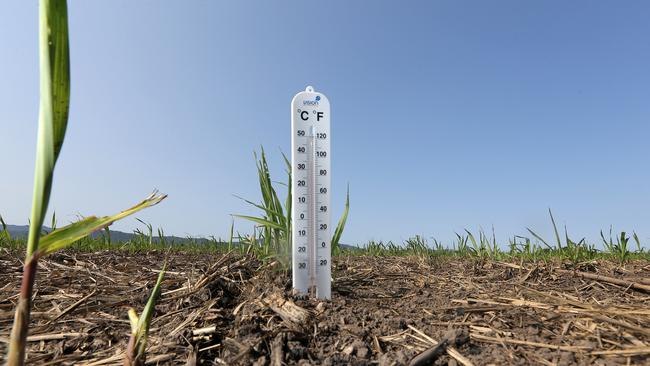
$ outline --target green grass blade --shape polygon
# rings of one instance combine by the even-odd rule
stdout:
[[[283,215],[284,214],[280,211],[276,211],[275,209],[267,207],[263,205],[255,203],[249,200],[243,198],[239,196],[235,195],[235,197],[240,199],[245,202],[255,207],[264,211],[270,217],[278,217]]]
[[[475,238],[471,232],[469,230],[465,229],[466,234],[467,233],[469,241],[470,239],[473,248],[476,254],[480,254],[480,247],[477,242]]]
[[[27,251],[27,258],[37,249],[40,232],[48,206],[51,189],[54,168],[63,143],[68,120],[70,89],[69,47],[68,38],[67,4],[65,0],[41,0],[39,8],[40,28],[39,42],[40,46],[40,100],[38,136],[33,197]]]
[[[97,217],[92,216],[58,229],[41,238],[38,250],[34,253],[38,257],[44,256],[66,247],[78,240],[94,232],[102,229],[116,221],[135,213],[145,208],[153,206],[165,199],[166,195],[155,192],[138,204],[113,216]]]
[[[642,253],[642,247],[638,236],[635,231],[634,233],[633,231],[633,238],[636,244],[637,249],[637,253]],[[1,220],[1,216],[0,218]]]
[[[349,184],[348,186],[346,196],[346,200],[344,212],[339,220],[333,236],[331,242],[331,250],[336,253],[340,252],[340,239],[342,235],[343,231],[345,227],[349,211],[350,204],[349,203]]]
[[[158,276],[156,283],[140,316],[136,314],[135,310],[131,308],[128,313],[131,327],[131,334],[129,342],[127,346],[124,365],[133,366],[145,364],[145,353],[150,326],[156,303],[160,295],[162,282],[166,271],[167,262],[165,263]]]
[[[228,245],[228,251],[231,251],[233,248],[234,227],[234,219],[231,223],[230,231],[230,235]]]
[[[138,332],[136,344],[138,345],[137,350],[138,357],[144,355],[147,339],[152,317],[156,303],[161,291],[161,286],[166,270],[166,265],[165,263],[159,275],[157,281],[139,319],[137,326]]]
[[[0,239],[10,241],[12,240],[10,233],[9,233],[7,225],[3,219],[3,218],[0,214],[0,223],[2,227],[2,232],[0,232]]]
[[[528,232],[543,243],[547,248],[552,249],[554,248],[548,244],[543,238],[529,228],[526,228]]]
[[[287,174],[287,196],[285,200],[286,221],[285,222],[288,241],[291,240],[292,211],[292,188],[291,184],[292,178],[292,168],[291,163],[284,153],[282,153],[283,158],[287,168],[286,172]],[[292,243],[288,242],[288,248],[291,248],[291,244]]]
[[[271,221],[267,219],[250,216],[242,215],[233,215],[234,217],[238,217],[244,219],[254,222],[264,227],[268,227],[276,229],[283,230],[285,229],[285,227],[273,221]]]
[[[559,249],[563,248],[562,247],[561,241],[560,238],[556,224],[550,208],[549,209],[549,213],[552,223],[554,230],[555,235],[558,248]]]

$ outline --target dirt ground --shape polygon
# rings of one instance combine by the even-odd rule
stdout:
[[[121,252],[82,253],[67,251],[40,261],[27,362],[36,365],[120,365],[130,329],[127,316],[129,306],[141,311],[166,256],[170,262],[151,330],[147,363],[166,365],[209,365],[232,364],[277,365],[427,365],[650,365],[650,262],[619,264],[598,262],[581,264],[577,272],[559,263],[505,263],[449,258],[424,259],[412,258],[340,257],[334,261],[332,302],[292,298],[290,277],[277,262],[264,264],[252,258],[233,255],[149,252],[135,255]],[[0,249],[0,362],[6,351],[22,269],[18,253]]]

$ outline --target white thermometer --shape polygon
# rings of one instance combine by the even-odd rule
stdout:
[[[330,148],[330,105],[326,96],[316,91],[309,85],[306,90],[295,95],[291,103],[292,141],[292,262],[293,288],[298,294],[313,295],[320,299],[331,299],[331,291],[330,183],[331,179]]]

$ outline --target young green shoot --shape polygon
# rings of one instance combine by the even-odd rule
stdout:
[[[146,358],[146,353],[145,353],[151,320],[154,312],[156,303],[161,291],[161,286],[166,269],[166,263],[159,274],[157,281],[147,302],[140,316],[138,316],[135,309],[130,308],[128,312],[131,328],[130,338],[127,347],[124,362],[124,366],[141,366],[145,364]]]

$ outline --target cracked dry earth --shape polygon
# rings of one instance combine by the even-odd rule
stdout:
[[[325,302],[295,298],[291,294],[291,278],[279,263],[263,263],[251,257],[210,253],[181,253],[108,251],[85,253],[68,250],[40,261],[27,357],[30,365],[121,365],[129,331],[127,308],[142,309],[166,257],[169,264],[151,330],[146,364],[179,365],[482,365],[650,365],[650,262],[588,262],[574,267],[559,263],[505,263],[466,258],[338,257],[333,262],[333,301]],[[6,351],[22,269],[19,252],[0,248],[0,362]]]

